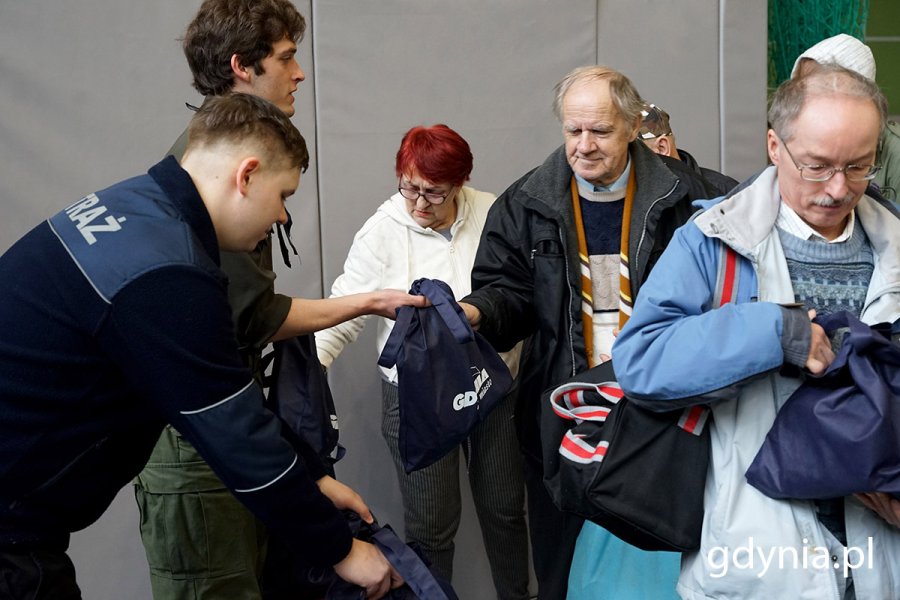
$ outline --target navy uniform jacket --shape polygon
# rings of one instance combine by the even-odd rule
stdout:
[[[263,407],[263,395],[239,357],[213,225],[191,178],[170,156],[142,175],[86,197],[32,230],[0,258],[0,489],[0,547],[66,547],[69,532],[86,527],[101,515],[118,491],[141,470],[165,422],[171,422],[200,452],[234,494],[312,565],[332,565],[348,555],[352,538],[342,516],[314,483],[325,471],[312,450],[282,430],[281,422]]]

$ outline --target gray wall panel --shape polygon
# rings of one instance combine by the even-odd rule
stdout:
[[[469,139],[475,156],[474,185],[498,193],[528,168],[539,163],[561,139],[550,108],[552,86],[566,70],[593,59],[593,1],[558,3],[512,0],[485,3],[472,0],[443,3],[397,0],[361,4],[352,0],[335,0],[315,3],[316,52],[318,83],[318,128],[325,133],[319,146],[324,226],[330,243],[346,249],[359,226],[395,188],[394,157],[402,135],[412,125],[445,122]],[[344,255],[325,254],[327,284],[339,273]]]
[[[718,21],[718,0],[697,0],[690,2],[675,0],[599,0],[598,33],[598,62],[617,68],[630,77],[645,100],[659,105],[669,113],[678,144],[693,154],[700,164],[715,169],[719,168]]]
[[[720,82],[722,89],[722,119],[721,134],[723,145],[723,169],[738,180],[743,180],[764,167],[768,161],[765,147],[767,126],[766,114],[767,58],[767,37],[761,34],[767,26],[767,2],[760,0],[722,0],[723,18],[720,30],[723,40],[722,49],[722,70]]]
[[[279,269],[278,290],[298,295],[318,297],[339,274],[354,232],[394,189],[393,158],[403,132],[414,124],[445,122],[468,138],[476,158],[472,185],[498,194],[561,143],[560,129],[550,109],[553,84],[574,66],[602,62],[627,72],[644,95],[670,111],[680,144],[713,168],[724,155],[726,171],[740,178],[764,165],[766,8],[763,0],[459,0],[449,3],[432,0],[298,0],[297,6],[311,24],[298,56],[307,78],[298,89],[295,121],[310,145],[313,161],[289,207],[295,219],[294,239],[303,263]],[[201,0],[160,0],[149,2],[95,0],[67,3],[51,0],[0,2],[0,252],[45,217],[87,193],[146,170],[170,145],[190,116],[183,102],[199,103],[178,40]],[[393,469],[380,434],[380,402],[373,331],[369,330],[337,362],[331,373],[349,457],[337,467],[340,476],[358,489],[381,519],[402,528],[402,512]],[[137,531],[138,515],[128,486],[100,522],[73,536],[72,552],[86,599],[150,598],[146,567]],[[470,500],[466,502],[458,542],[456,583],[462,598],[483,598],[491,584]]]
[[[150,3],[91,0],[76,3],[36,0],[29,2],[0,2],[0,105],[2,112],[0,119],[0,193],[6,210],[15,210],[16,219],[0,219],[0,250],[4,250],[22,234],[22,229],[89,193],[123,178],[145,171],[168,147],[181,130],[188,114],[183,105],[189,85],[189,71],[176,40],[200,1],[162,0]]]

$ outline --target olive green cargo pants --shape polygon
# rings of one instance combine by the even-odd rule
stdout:
[[[140,530],[150,569],[153,600],[257,600],[261,597],[259,581],[265,557],[265,531],[263,525],[234,497],[190,443],[168,425],[163,432],[145,468],[135,480],[135,494],[140,512]]]

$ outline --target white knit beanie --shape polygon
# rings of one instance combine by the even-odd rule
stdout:
[[[876,67],[872,52],[866,45],[857,39],[847,34],[840,34],[823,40],[808,49],[797,58],[792,69],[791,77],[793,78],[797,71],[801,60],[805,58],[812,59],[819,63],[833,62],[843,67],[854,71],[871,80],[875,80]]]

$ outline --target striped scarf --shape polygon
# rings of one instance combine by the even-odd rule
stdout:
[[[577,183],[573,175],[570,185],[578,244],[580,273],[581,278],[582,320],[586,352],[589,367],[593,367],[593,291],[591,278],[590,263]],[[633,303],[631,291],[628,250],[630,231],[631,212],[635,187],[635,173],[633,167],[627,182],[622,221],[620,251],[619,290],[619,329],[624,326],[631,314]]]

